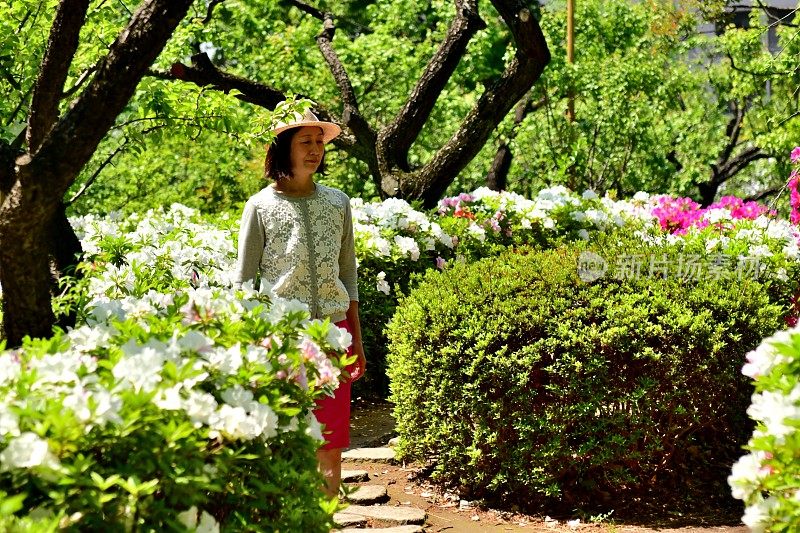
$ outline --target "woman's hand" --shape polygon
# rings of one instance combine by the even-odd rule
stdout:
[[[366,369],[366,360],[363,345],[360,341],[353,344],[353,354],[357,356],[357,360],[353,364],[353,368],[351,372],[352,381],[356,381],[364,376]]]

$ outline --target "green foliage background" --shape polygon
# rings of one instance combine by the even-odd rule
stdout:
[[[667,1],[587,0],[578,3],[576,18],[576,64],[565,62],[565,10],[563,0],[541,7],[541,23],[554,58],[530,94],[533,101],[548,100],[515,128],[509,116],[476,158],[454,181],[449,194],[482,185],[498,143],[509,141],[514,155],[508,189],[528,194],[544,186],[563,182],[579,190],[589,187],[626,196],[638,190],[695,195],[724,145],[730,98],[747,99],[749,108],[742,138],[775,155],[776,159],[755,163],[724,188],[724,193],[754,194],[783,182],[788,172],[785,156],[799,138],[796,94],[800,79],[796,63],[800,50],[795,27],[778,28],[785,50],[774,56],[765,49],[765,24],[755,11],[750,30],[728,28],[721,37],[699,35],[692,1],[677,9]],[[94,181],[71,208],[73,213],[137,210],[177,201],[211,211],[233,207],[260,188],[267,112],[226,95],[187,84],[147,77],[67,197],[68,201],[90,180]],[[319,21],[275,0],[221,3],[206,24],[206,2],[197,1],[154,67],[166,72],[174,61],[189,64],[192,53],[211,51],[215,65],[232,74],[248,77],[289,93],[305,94],[336,113],[342,109],[338,90],[314,40],[321,27]],[[333,43],[349,74],[364,115],[377,129],[389,122],[400,109],[454,17],[453,5],[443,0],[422,3],[410,0],[319,1],[315,6],[338,15],[338,29]],[[0,3],[0,66],[0,136],[9,142],[22,130],[56,2],[28,0]],[[510,57],[510,35],[488,1],[479,3],[487,28],[476,35],[412,150],[411,164],[424,163],[455,129],[492,77],[501,72]],[[68,91],[102,56],[130,15],[121,2],[92,3],[66,87]],[[322,179],[354,196],[370,199],[378,194],[364,164],[333,148],[329,175]],[[570,87],[576,92],[576,122],[570,125],[563,116]],[[706,14],[719,16],[721,1],[699,5]],[[94,178],[104,161],[118,149],[122,151]]]

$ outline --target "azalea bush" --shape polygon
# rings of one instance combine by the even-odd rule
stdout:
[[[747,412],[757,425],[747,445],[749,453],[735,462],[728,480],[734,497],[743,500],[746,506],[742,520],[753,531],[786,532],[799,530],[800,526],[800,411],[800,330],[796,327],[768,337],[754,350],[747,355],[747,362],[741,371],[754,380],[756,390]]]
[[[601,509],[613,503],[620,514],[619,501],[635,502],[637,514],[645,503],[662,505],[669,497],[678,509],[702,494],[703,507],[724,505],[725,460],[735,456],[751,427],[744,413],[751,390],[739,371],[746,353],[780,325],[786,306],[772,300],[763,283],[730,270],[690,279],[644,271],[633,277],[611,269],[589,283],[580,279],[578,266],[582,253],[613,258],[625,253],[677,260],[682,252],[675,244],[637,245],[640,240],[613,235],[597,246],[579,244],[541,251],[523,249],[468,264],[457,264],[442,272],[431,272],[403,299],[388,328],[391,394],[401,439],[397,451],[403,457],[432,460],[436,478],[460,490],[463,497],[492,499],[528,507]]]
[[[0,490],[3,494],[3,526],[8,529],[19,527],[134,530],[202,530],[329,531],[337,503],[323,498],[315,453],[322,440],[319,425],[310,413],[316,398],[333,390],[348,359],[343,353],[351,341],[348,333],[325,322],[310,321],[306,307],[255,291],[248,285],[237,291],[228,286],[234,242],[225,216],[216,228],[202,223],[195,212],[175,205],[169,212],[153,212],[122,221],[87,217],[74,221],[88,255],[83,278],[56,301],[59,306],[78,309],[79,326],[46,339],[27,340],[21,348],[0,352],[0,451]]]
[[[733,496],[744,501],[745,511],[742,521],[754,532],[788,532],[800,529],[800,418],[800,331],[795,320],[789,323],[794,328],[778,332],[764,339],[756,349],[747,354],[747,361],[741,372],[753,380],[755,388],[748,414],[757,425],[746,447],[749,453],[741,458],[734,464],[728,480]],[[787,184],[790,191],[791,221],[796,224],[800,221],[800,192],[798,188],[798,170],[794,169]],[[795,166],[800,162],[800,146],[792,150],[791,161]],[[795,311],[799,308],[796,294],[793,301]]]

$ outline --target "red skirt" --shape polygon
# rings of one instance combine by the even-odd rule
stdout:
[[[322,432],[326,442],[320,449],[326,450],[333,449],[343,449],[350,446],[350,423],[351,379],[340,381],[339,387],[335,390],[334,397],[326,396],[316,401],[317,407],[313,412],[319,423],[324,426]],[[352,329],[348,320],[343,320],[334,325],[346,330],[352,334]],[[351,373],[355,367],[355,363],[345,369]],[[352,355],[352,345],[347,351],[347,355]]]

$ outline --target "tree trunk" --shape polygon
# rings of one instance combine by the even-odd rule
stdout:
[[[50,239],[50,251],[53,268],[51,283],[51,293],[54,297],[62,292],[59,284],[62,276],[72,276],[80,278],[81,274],[76,268],[84,251],[66,215],[66,206],[62,201],[57,208],[48,232]],[[59,317],[57,324],[60,328],[74,327],[76,322],[77,310],[71,309],[67,314]]]
[[[143,75],[156,58],[192,4],[192,0],[145,0],[134,13],[101,62],[91,82],[51,128],[47,123],[54,118],[44,108],[52,109],[51,95],[62,91],[64,61],[43,61],[36,89],[47,93],[40,99],[34,99],[43,108],[30,110],[30,117],[42,118],[29,121],[37,146],[28,146],[28,153],[16,158],[14,172],[9,181],[4,176],[0,165],[0,181],[12,183],[0,205],[0,283],[3,288],[3,331],[10,347],[20,345],[24,336],[45,337],[50,335],[55,321],[50,299],[51,281],[49,256],[52,251],[55,259],[63,265],[73,262],[72,249],[76,246],[61,209],[63,195],[92,156],[100,142],[130,99]],[[56,17],[63,25],[52,28],[48,49],[69,46],[62,41],[75,34],[80,19]],[[66,242],[55,242],[52,232],[55,225],[67,234]],[[59,10],[68,9],[72,2],[59,3]],[[75,0],[75,5],[86,6],[86,2]],[[54,57],[48,51],[44,57]]]
[[[506,189],[507,185],[507,178],[512,159],[512,154],[508,143],[504,141],[499,147],[496,153],[486,179],[488,188],[497,191],[502,191]]]
[[[488,188],[498,191],[506,190],[507,185],[507,179],[513,157],[510,147],[510,139],[504,138],[501,142],[496,153],[486,179]],[[514,122],[509,134],[509,138],[514,138],[516,131],[527,115],[543,107],[547,102],[547,95],[544,96],[535,103],[531,101],[531,94],[527,94],[524,98],[517,103],[514,112]]]
[[[717,194],[721,183],[715,174],[709,182],[699,183],[698,186],[701,207],[705,208],[714,203]]]
[[[50,337],[55,319],[51,306],[49,252],[49,241],[44,238],[44,226],[33,221],[47,216],[47,210],[31,201],[44,191],[25,195],[18,182],[5,200],[6,205],[13,204],[15,209],[5,211],[10,215],[0,219],[0,266],[0,282],[3,292],[3,319],[4,337],[10,347],[19,346],[25,336],[38,337]]]

